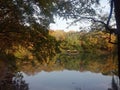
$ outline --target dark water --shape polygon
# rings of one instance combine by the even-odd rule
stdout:
[[[113,55],[108,56],[106,55],[100,55],[94,56],[89,54],[75,55],[69,55],[59,54],[61,55],[56,55],[53,59],[49,59],[41,62],[41,61],[36,60],[32,61],[28,60],[18,60],[15,62],[15,66],[13,63],[7,63],[3,61],[0,61],[0,90],[119,90],[119,83],[117,75],[118,74],[117,69],[118,71],[117,64],[117,57]]]

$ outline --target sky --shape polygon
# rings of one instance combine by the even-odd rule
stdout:
[[[80,31],[80,27],[83,26],[81,27],[86,28],[86,27],[89,28],[86,26],[88,25],[83,22],[79,23],[79,22],[75,24],[72,24],[70,27],[69,25],[71,21],[72,22],[74,20],[67,20],[67,21],[61,18],[55,18],[55,23],[50,24],[50,29],[55,30],[64,30],[65,32],[72,31]],[[68,27],[68,26],[69,26],[69,27]]]
[[[75,30],[73,31],[80,31],[81,29],[81,27],[87,30],[89,30],[91,23],[87,22],[89,21],[81,22],[77,22],[76,24],[72,25],[68,28],[66,28],[70,25],[68,23],[72,22],[74,20],[67,20],[67,21],[63,19],[58,17],[54,17],[55,21],[55,23],[51,23],[50,25],[50,29],[53,30],[64,30],[66,32]],[[107,0],[101,0],[100,3],[102,6],[97,8],[98,10],[98,8],[102,8],[102,13],[107,13],[105,12],[109,13],[109,4]],[[100,13],[99,10],[98,13]],[[87,23],[87,24],[86,25],[86,23]]]

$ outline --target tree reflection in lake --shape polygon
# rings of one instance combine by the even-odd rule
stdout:
[[[118,77],[117,77],[113,75],[112,77],[111,88],[108,88],[108,90],[120,90],[120,85]]]
[[[9,83],[5,81],[6,79],[5,77],[1,79],[0,77],[0,90],[108,90],[119,90],[119,89],[114,89],[116,84],[117,85],[116,87],[118,88],[117,80],[115,77],[117,77],[118,72],[117,71],[117,58],[116,56],[108,55],[98,55],[94,56],[89,54],[83,54],[85,53],[78,55],[75,56],[62,54],[58,55],[57,55],[47,62],[40,62],[37,60],[17,60],[16,64],[17,70],[11,71],[13,72],[11,75],[10,80],[13,80],[9,82]],[[5,68],[3,66],[5,66],[6,65],[1,64],[2,65],[0,68],[1,69],[0,71],[5,71]],[[114,76],[113,78],[112,76],[113,74],[110,72],[114,72]],[[4,76],[3,73],[0,73],[1,74],[0,76]],[[16,73],[15,74],[16,71],[21,71]],[[29,85],[27,84],[28,82],[29,84]]]
[[[6,62],[2,60],[0,60],[0,90],[29,90],[28,85],[25,81],[24,79],[23,81],[23,77],[22,73],[18,72],[16,72],[16,68],[14,67],[13,67],[12,63],[8,62],[10,61]]]
[[[28,84],[24,81],[26,80],[23,80],[23,76],[22,73],[19,72],[14,75],[9,73],[6,74],[8,75],[4,76],[6,77],[1,80],[0,81],[0,90],[29,90]]]

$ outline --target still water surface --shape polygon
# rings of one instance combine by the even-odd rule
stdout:
[[[51,60],[47,60],[47,62],[42,62],[42,63],[36,60],[32,61],[27,60],[22,61],[18,60],[16,63],[16,69],[11,68],[11,67],[8,63],[7,65],[2,62],[0,64],[1,65],[0,68],[0,90],[119,90],[118,88],[119,86],[117,74],[117,68],[116,57],[112,56],[98,56],[94,57],[90,55],[87,55],[86,59],[85,57],[86,55],[73,56],[63,55],[58,55]],[[3,73],[6,71],[7,71],[7,76]],[[5,66],[9,66],[8,68]]]
[[[100,73],[93,73],[88,71],[86,72],[72,71],[68,70],[65,70],[61,71],[56,71],[48,72],[42,71],[38,73],[35,75],[33,75],[29,76],[24,73],[24,78],[27,83],[29,83],[29,86],[30,90],[109,90],[107,89],[111,87],[111,85],[112,77],[110,76],[105,76]]]

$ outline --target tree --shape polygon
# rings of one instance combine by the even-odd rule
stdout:
[[[62,16],[66,18],[71,18],[76,19],[75,22],[82,20],[84,18],[90,19],[95,22],[99,22],[103,24],[107,30],[111,33],[115,33],[117,35],[117,39],[118,43],[117,41],[118,51],[118,68],[120,68],[120,17],[119,18],[120,14],[120,1],[118,0],[110,0],[110,6],[111,8],[109,17],[108,15],[108,19],[107,23],[106,23],[102,21],[97,20],[92,16],[96,15],[95,7],[94,9],[93,6],[95,4],[99,4],[99,1],[101,0],[88,0],[90,1],[86,0],[62,0],[59,5],[60,11],[61,9],[60,16]],[[109,24],[112,13],[113,7],[114,9],[115,19],[117,28],[115,29],[116,28],[111,28],[111,26],[109,26]],[[119,70],[119,78],[120,76],[120,69]]]
[[[47,55],[55,54],[58,48],[56,46],[57,42],[52,36],[48,35],[48,29],[49,23],[53,21],[53,14],[54,10],[53,9],[53,5],[54,1],[48,0],[10,0],[0,0],[0,43],[1,41],[0,48],[0,54],[3,53],[7,55],[12,54],[19,50],[16,49],[20,49],[19,46],[24,47],[28,51],[32,53],[37,57],[35,58],[42,59],[38,57],[40,57],[44,58],[46,56],[42,56],[43,55],[48,51]],[[47,51],[45,52],[41,52],[41,50]],[[40,55],[41,53],[41,56],[38,56]],[[14,56],[16,55],[11,55]],[[26,55],[25,56],[26,58]]]
[[[119,15],[120,17],[120,8],[119,4],[120,6],[120,1],[118,0],[114,0],[115,11],[114,9],[115,13],[115,15],[117,28],[117,37],[118,43],[117,41],[118,45],[117,43],[118,47],[118,68],[120,68],[120,19]],[[119,71],[119,79],[120,77],[120,69],[119,69],[118,73]]]
[[[51,21],[52,23],[53,21],[53,16],[55,15],[59,15],[57,16],[63,17],[66,19],[73,18],[77,20],[81,20],[81,16],[95,16],[96,14],[95,7],[94,9],[93,4],[94,6],[98,4],[100,0],[8,0],[0,0],[0,33],[6,33],[4,34],[11,32],[19,32],[22,30],[22,34],[24,31],[28,31],[26,29],[20,29],[23,28],[26,24],[30,24],[29,25],[31,31],[31,26],[37,23],[38,25],[39,23],[40,27],[48,27]],[[116,32],[118,39],[118,53],[119,69],[120,67],[120,16],[120,1],[118,0],[110,0],[110,2],[113,2],[114,6],[115,17],[116,21],[117,29],[115,32]],[[110,30],[111,30],[108,25],[110,24],[108,23],[106,24],[104,23],[109,31]],[[34,31],[34,27],[32,27],[33,32]],[[35,31],[39,32],[36,30],[35,30]],[[108,21],[109,23],[109,18]],[[42,33],[44,36],[43,32]],[[45,28],[44,30],[46,30]],[[42,29],[41,31],[43,31]],[[120,70],[119,71],[120,73]]]

